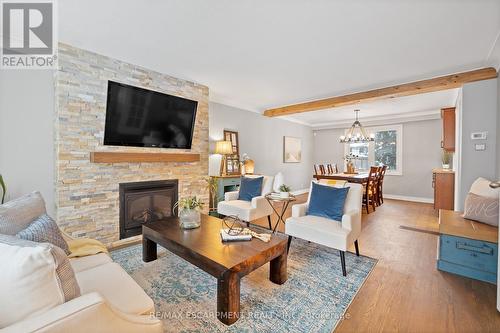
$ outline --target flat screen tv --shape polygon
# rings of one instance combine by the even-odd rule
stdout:
[[[198,102],[183,98],[111,81],[108,81],[108,89],[104,141],[104,145],[148,147],[169,148],[190,149],[191,147],[197,107]]]

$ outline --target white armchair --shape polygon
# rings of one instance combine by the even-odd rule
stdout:
[[[272,208],[267,201],[264,196],[272,191],[273,187],[274,177],[270,176],[264,176],[261,194],[260,196],[255,197],[250,201],[238,200],[239,195],[239,191],[226,192],[224,196],[224,200],[219,202],[217,206],[217,210],[219,214],[227,216],[236,216],[247,223],[247,226],[253,221],[267,216],[270,230],[272,229],[270,216],[271,216],[273,212]],[[249,177],[261,177],[259,176],[246,176]]]
[[[310,190],[308,201],[303,204],[297,204],[292,207],[292,216],[286,220],[285,227],[285,233],[289,236],[288,243],[289,248],[293,236],[302,239],[332,248],[340,250],[340,255],[342,267],[343,275],[346,276],[345,256],[345,251],[347,251],[349,244],[355,243],[356,256],[359,255],[358,237],[359,237],[361,230],[362,196],[362,186],[359,184],[348,183],[349,188],[344,207],[344,213],[342,217],[342,221],[334,221],[327,218],[309,215],[306,215],[311,195]]]

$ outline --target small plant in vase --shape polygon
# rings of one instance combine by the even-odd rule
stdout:
[[[280,196],[283,198],[288,198],[290,195],[291,188],[285,184],[282,184],[279,188],[280,192]]]
[[[2,175],[0,173],[0,187],[2,190],[2,195],[0,200],[0,204],[3,204],[5,200],[6,190],[6,186],[3,179]]]
[[[203,207],[203,203],[195,196],[183,198],[176,202],[174,206],[174,211],[176,207],[179,209],[179,213],[180,227],[184,229],[191,229],[199,227],[201,223],[200,211]]]
[[[450,169],[450,166],[452,157],[452,153],[443,149],[442,154],[442,165],[443,169]]]

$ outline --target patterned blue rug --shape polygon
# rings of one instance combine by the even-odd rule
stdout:
[[[111,254],[114,260],[124,268],[155,302],[157,312],[164,321],[164,332],[332,332],[378,260],[362,256],[358,257],[350,253],[346,253],[347,277],[342,276],[339,251],[294,238],[288,258],[288,281],[280,286],[269,281],[269,263],[241,279],[241,317],[234,325],[226,326],[216,318],[216,279],[203,271],[164,249],[159,247],[158,260],[148,263],[142,262],[142,245],[137,245],[114,251]]]

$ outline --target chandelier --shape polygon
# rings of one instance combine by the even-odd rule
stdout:
[[[342,135],[340,138],[340,143],[362,143],[373,142],[375,139],[374,134],[368,135],[362,125],[358,119],[358,114],[360,110],[354,110],[355,114],[355,120],[348,132],[347,135]]]

